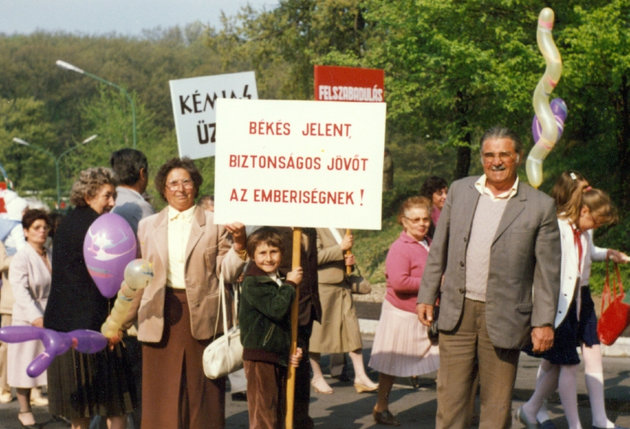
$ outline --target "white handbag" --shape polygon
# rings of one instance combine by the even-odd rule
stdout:
[[[215,379],[223,377],[243,367],[243,348],[240,339],[240,328],[236,325],[228,330],[227,325],[226,301],[223,274],[221,273],[219,279],[219,308],[222,312],[223,326],[223,335],[212,342],[205,348],[202,359],[204,374],[211,379]],[[235,293],[236,308],[238,309],[237,293]],[[218,319],[215,328],[215,333],[218,326]]]

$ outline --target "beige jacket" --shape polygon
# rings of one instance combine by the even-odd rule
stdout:
[[[213,214],[197,206],[194,211],[192,227],[186,250],[186,265],[185,270],[186,292],[191,318],[191,331],[194,338],[200,340],[207,340],[224,330],[219,322],[215,333],[215,324],[220,315],[218,311],[218,287],[220,270],[223,270],[225,283],[234,282],[242,270],[245,263],[233,249],[226,228],[213,223]],[[141,220],[138,229],[138,238],[140,243],[142,258],[151,262],[154,270],[154,277],[148,286],[143,290],[137,310],[138,330],[138,340],[145,342],[157,342],[161,340],[164,328],[164,307],[168,262],[168,206],[158,213]],[[131,319],[136,312],[132,310]]]
[[[333,235],[328,228],[317,228],[317,248],[318,270],[318,279],[319,283],[330,284],[338,284],[343,282],[345,278],[345,262],[342,249],[335,239]],[[343,230],[338,230],[342,238],[345,233]]]

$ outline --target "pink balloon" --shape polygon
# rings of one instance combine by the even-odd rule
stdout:
[[[550,101],[550,107],[555,118],[558,129],[558,133],[556,141],[559,140],[563,132],[564,127],[564,123],[568,114],[568,110],[565,102],[560,98],[556,98]],[[542,128],[540,123],[536,115],[534,115],[532,123],[532,131],[534,143],[538,142],[539,139],[542,132]]]
[[[92,223],[85,236],[83,251],[87,269],[102,295],[108,298],[114,297],[118,291],[124,278],[124,270],[127,264],[136,257],[136,239],[133,231],[125,219],[114,213],[107,213],[100,216]]]

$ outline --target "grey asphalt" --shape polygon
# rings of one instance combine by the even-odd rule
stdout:
[[[342,382],[332,378],[328,380],[335,392],[331,395],[312,393],[311,406],[311,415],[314,419],[316,428],[329,429],[363,429],[384,427],[374,423],[371,413],[377,395],[368,393],[358,394],[354,391],[352,382]],[[436,408],[435,373],[419,379],[422,385],[419,389],[412,388],[407,379],[399,380],[399,384],[395,384],[390,397],[390,409],[402,423],[401,428],[429,429],[434,427]],[[604,357],[605,392],[608,416],[619,425],[630,427],[630,357]],[[521,405],[532,393],[535,382],[538,360],[522,353],[519,365],[519,369],[513,396],[513,410]],[[233,402],[229,393],[226,398],[227,428],[248,428],[247,406],[245,402]],[[20,425],[17,420],[18,405],[16,400],[10,403],[0,405],[0,429],[19,429]],[[580,416],[584,428],[591,428],[590,407],[586,393],[583,376],[578,376],[578,395]],[[557,396],[550,399],[549,406],[553,421],[558,429],[568,428]],[[46,407],[35,407],[34,412],[39,422],[46,422],[43,427],[47,429],[67,428],[67,424],[52,421]],[[371,343],[371,337],[367,334],[364,338],[364,356],[367,364]],[[521,424],[514,422],[513,428],[522,428]],[[369,373],[375,381],[378,377],[376,373]]]

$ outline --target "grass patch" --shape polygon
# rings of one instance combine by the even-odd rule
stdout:
[[[385,282],[385,259],[390,246],[398,237],[402,228],[396,221],[394,216],[384,220],[380,231],[371,231],[357,230],[353,231],[355,242],[353,249],[357,262],[364,276],[372,283],[381,283]]]

